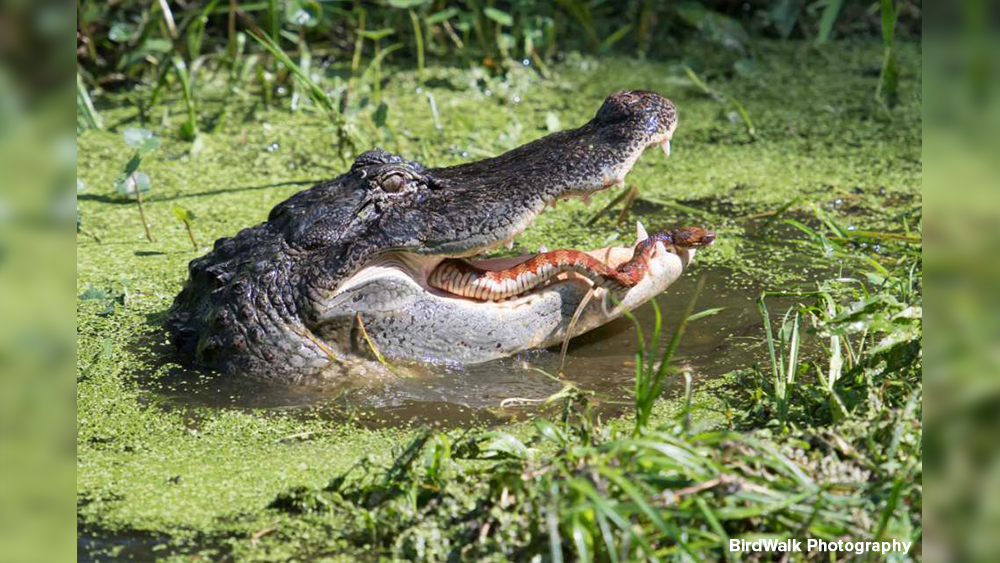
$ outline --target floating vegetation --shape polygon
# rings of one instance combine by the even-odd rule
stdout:
[[[918,542],[909,558],[922,556],[922,294],[919,95],[909,96],[919,20],[908,2],[883,2],[865,10],[834,0],[805,7],[786,1],[745,14],[705,2],[616,4],[578,1],[446,3],[432,0],[388,0],[378,4],[265,0],[258,2],[81,2],[78,12],[77,116],[80,148],[77,223],[78,244],[78,521],[82,553],[93,558],[280,560],[323,559],[623,561],[748,559],[728,550],[730,540],[809,535],[830,540],[853,536]],[[635,187],[613,202],[667,225],[683,219],[719,226],[720,242],[693,265],[708,281],[694,306],[693,278],[671,290],[686,293],[637,321],[639,355],[615,360],[620,378],[591,389],[579,372],[609,367],[573,350],[560,377],[545,374],[546,391],[531,397],[521,387],[489,398],[527,423],[507,423],[509,414],[442,423],[441,403],[392,403],[368,419],[339,412],[339,390],[306,407],[281,402],[288,390],[179,371],[156,338],[191,254],[139,243],[119,225],[131,224],[133,199],[150,242],[155,224],[182,221],[193,249],[258,221],[287,193],[347,168],[336,161],[378,144],[433,166],[448,166],[582,123],[593,114],[589,102],[619,87],[665,88],[684,101],[676,155],[667,165],[644,158],[634,173]],[[534,249],[541,240],[575,247],[618,240],[623,232],[586,228],[587,209],[570,201],[543,215],[518,243]],[[740,310],[702,354],[698,359],[686,347],[724,306]],[[881,28],[883,46],[838,39]],[[466,373],[446,371],[440,380],[411,379],[412,385],[447,386]],[[451,397],[481,391],[472,384],[422,395]],[[248,394],[264,398],[249,409],[232,397]],[[802,58],[832,74],[803,74]],[[422,429],[409,418],[414,411],[435,426]],[[114,182],[117,197],[93,192]],[[208,381],[226,391],[206,399]],[[883,105],[894,113],[891,125],[879,117]],[[618,194],[595,197],[598,209]]]

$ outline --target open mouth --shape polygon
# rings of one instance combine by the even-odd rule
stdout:
[[[620,295],[627,292],[651,272],[653,264],[667,253],[679,255],[692,248],[707,246],[714,241],[715,233],[699,227],[685,227],[668,232],[659,232],[650,237],[641,223],[636,222],[636,241],[631,247],[613,246],[587,251],[569,249],[552,251],[541,249],[537,254],[495,259],[445,259],[433,268],[427,279],[427,286],[452,295],[480,301],[502,301],[516,298],[537,290],[542,290],[554,283],[570,282],[583,283]]]
[[[373,278],[402,273],[428,294],[473,305],[479,304],[508,307],[515,307],[530,301],[532,297],[571,285],[576,286],[576,293],[584,293],[593,289],[598,298],[609,292],[622,299],[633,290],[649,293],[643,286],[659,287],[658,277],[675,271],[692,260],[695,250],[714,243],[715,234],[700,227],[684,227],[649,235],[641,223],[636,222],[636,241],[630,246],[610,246],[584,251],[571,249],[551,251],[542,248],[539,253],[497,258],[459,258],[423,255],[402,252],[385,255],[362,270],[345,285],[345,290]]]
[[[573,284],[581,292],[594,291],[598,297],[603,291],[622,297],[646,279],[677,268],[666,266],[665,261],[679,261],[685,266],[697,248],[707,246],[714,241],[715,233],[699,227],[685,227],[672,231],[649,234],[640,222],[636,223],[635,242],[629,246],[610,246],[589,250],[562,249],[551,251],[543,247],[533,254],[485,259],[484,253],[502,245],[512,249],[514,238],[537,218],[537,212],[526,216],[509,236],[473,251],[455,255],[420,254],[402,251],[383,255],[357,273],[340,288],[338,294],[377,277],[393,277],[401,273],[420,286],[421,290],[438,298],[451,299],[472,305],[477,303],[514,306],[533,296]],[[595,193],[624,183],[624,178],[644,151],[637,151],[632,157],[604,172],[601,184],[569,195],[586,201]],[[665,155],[670,155],[670,133],[648,143],[647,148],[659,146]]]

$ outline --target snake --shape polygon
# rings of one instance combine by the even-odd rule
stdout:
[[[596,285],[617,294],[626,292],[641,281],[649,269],[648,262],[658,242],[662,243],[667,250],[677,253],[681,250],[707,246],[714,241],[715,235],[712,231],[696,226],[685,226],[666,231],[660,231],[637,243],[629,260],[614,268],[584,252],[570,249],[554,250],[538,254],[526,261],[509,268],[489,271],[463,259],[448,258],[433,270],[428,279],[429,286],[460,296],[481,301],[502,301],[522,295],[563,273],[573,272],[589,278]]]

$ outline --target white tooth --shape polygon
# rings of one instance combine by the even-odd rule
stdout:
[[[506,243],[506,249],[508,250],[512,250],[514,246],[514,241],[515,240],[511,239]]]
[[[661,148],[666,156],[670,156],[671,152],[670,144],[670,140],[667,140],[662,143],[661,144]]]
[[[636,221],[636,243],[638,243],[648,239],[648,235],[646,230],[640,221]]]
[[[655,246],[654,247],[654,255],[658,256],[663,255],[667,252],[663,243],[661,242],[656,242]]]
[[[538,253],[541,254],[549,252],[547,246],[543,244],[538,247]]]

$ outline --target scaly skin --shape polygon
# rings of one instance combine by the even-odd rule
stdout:
[[[171,339],[184,357],[216,370],[292,380],[319,374],[353,356],[367,354],[367,346],[358,346],[358,313],[383,352],[394,358],[439,361],[476,362],[534,345],[535,336],[512,334],[499,345],[477,338],[455,357],[413,337],[463,339],[465,320],[490,328],[495,311],[485,307],[467,311],[457,298],[426,292],[426,273],[444,258],[470,256],[507,241],[525,229],[546,206],[561,198],[585,196],[620,183],[646,147],[668,143],[678,122],[672,102],[653,92],[625,91],[608,96],[593,119],[579,128],[552,134],[496,157],[451,167],[433,169],[379,149],[361,154],[347,173],[294,195],[271,210],[267,221],[215,242],[214,250],[190,263],[188,280],[169,312],[167,324]],[[537,315],[553,315],[539,309]]]

